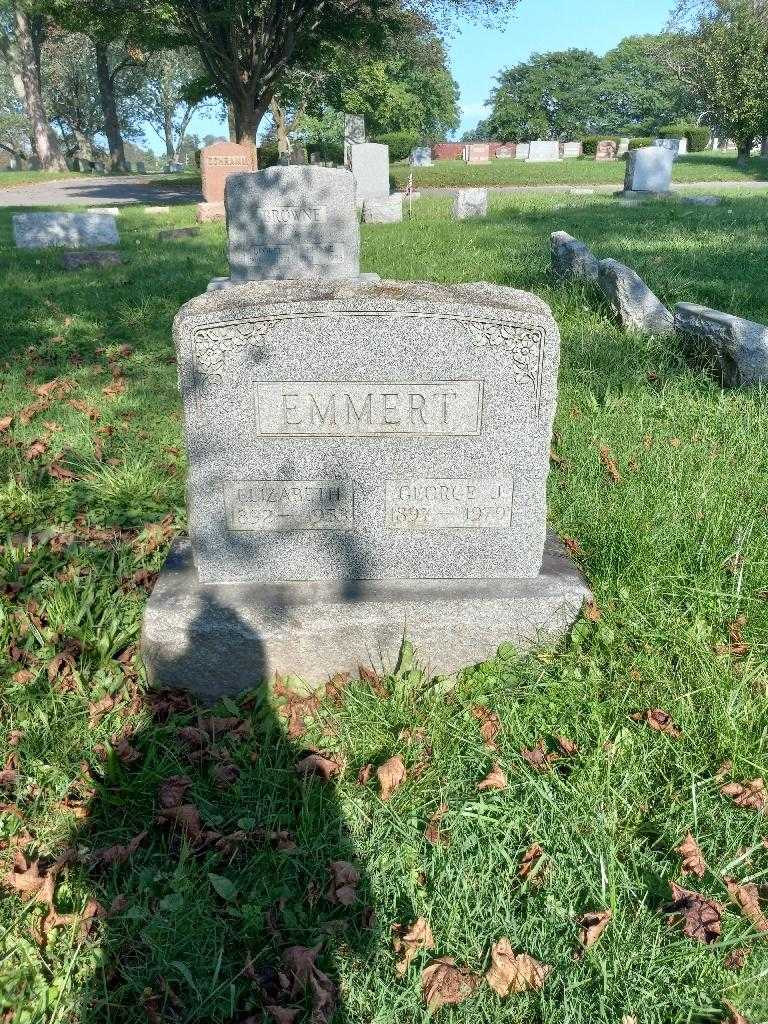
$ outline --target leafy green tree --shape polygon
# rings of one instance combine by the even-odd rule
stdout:
[[[670,36],[662,52],[666,62],[686,87],[699,98],[709,123],[737,143],[737,164],[746,166],[755,138],[768,133],[768,10],[763,0],[696,0],[695,4],[687,2],[678,8],[673,22],[679,29],[677,36]]]
[[[529,60],[500,72],[489,101],[491,112],[482,126],[492,137],[513,141],[527,141],[533,139],[552,139],[603,130],[602,87],[603,67],[601,59],[589,50],[570,49],[563,51],[533,54]]]
[[[206,101],[199,96],[199,86],[203,71],[197,50],[187,49],[165,50],[148,54],[141,64],[142,82],[137,94],[138,107],[142,117],[163,141],[168,161],[176,162],[182,149],[191,119],[195,112],[206,105]]]

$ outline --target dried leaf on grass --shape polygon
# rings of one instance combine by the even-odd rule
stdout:
[[[540,885],[542,881],[540,870],[540,863],[544,854],[543,848],[536,842],[526,850],[521,860],[518,870],[518,877],[523,880],[530,878],[532,883]]]
[[[668,712],[658,709],[647,709],[633,713],[629,716],[636,722],[644,722],[652,729],[663,733],[673,738],[679,738],[682,734],[680,729],[674,722]]]
[[[394,951],[402,958],[396,963],[396,971],[399,976],[403,976],[407,971],[413,958],[422,950],[431,950],[435,948],[433,936],[428,922],[423,918],[419,918],[409,926],[396,923],[392,925],[392,938]]]
[[[499,716],[484,705],[476,705],[471,710],[471,714],[480,724],[480,733],[483,741],[488,748],[493,750],[497,749],[495,741],[501,726]]]
[[[425,837],[428,842],[433,845],[449,845],[449,837],[442,831],[441,826],[442,819],[448,810],[448,804],[441,804],[430,817],[425,830]]]
[[[383,700],[389,698],[389,693],[384,684],[382,677],[373,670],[359,663],[358,670],[360,679],[367,683],[376,696]]]
[[[406,781],[407,775],[405,766],[401,757],[397,755],[390,758],[375,771],[380,785],[380,797],[383,802],[388,801],[396,789]]]
[[[315,961],[321,949],[321,945],[310,947],[292,946],[283,953],[283,964],[290,980],[291,999],[299,998],[309,988],[311,995],[312,1008],[311,1019],[312,1024],[328,1024],[332,1018],[336,1005],[337,992],[336,987],[329,977],[316,966]]]
[[[198,808],[193,804],[181,804],[183,805],[160,809],[157,819],[158,824],[168,824],[173,826],[188,837],[193,844],[202,838],[203,832],[202,822]]]
[[[763,778],[759,777],[742,783],[735,782],[726,784],[720,787],[720,793],[729,798],[739,807],[760,812],[764,812],[768,806],[768,792]]]
[[[750,645],[745,642],[743,636],[743,629],[747,621],[746,616],[742,614],[727,625],[728,641],[726,644],[716,644],[714,647],[714,652],[719,655],[727,655],[736,658],[745,657],[750,651]]]
[[[749,950],[744,947],[737,947],[730,952],[724,959],[724,968],[737,972],[743,969]]]
[[[721,920],[724,909],[723,905],[717,901],[697,892],[686,889],[671,881],[672,900],[667,906],[665,912],[675,921],[682,922],[683,932],[687,937],[703,943],[712,943],[719,938],[721,930]]]
[[[507,780],[504,773],[495,761],[491,770],[481,782],[477,783],[476,787],[478,791],[495,790],[504,790],[507,786]]]
[[[610,449],[606,446],[601,446],[599,450],[600,459],[605,469],[607,474],[613,482],[617,484],[621,482],[621,476],[615,459]]]
[[[333,757],[316,750],[311,750],[296,763],[295,769],[299,775],[306,778],[316,776],[328,782],[341,773],[341,764]]]
[[[180,806],[187,791],[192,786],[192,780],[186,776],[172,776],[161,782],[158,788],[158,802],[162,808],[170,808]]]
[[[127,862],[143,842],[149,833],[145,830],[137,834],[126,844],[117,844],[95,850],[86,856],[86,860],[93,866],[109,866]]]
[[[600,937],[608,925],[612,917],[612,911],[607,910],[588,912],[579,919],[580,931],[579,942],[584,949],[590,948]]]
[[[682,843],[674,850],[682,857],[682,872],[685,874],[690,874],[700,878],[704,876],[707,870],[707,865],[705,861],[701,850],[698,844],[689,831]]]
[[[731,1002],[727,1000],[723,1000],[723,1004],[728,1011],[728,1016],[722,1024],[749,1024],[747,1018],[741,1014]]]
[[[437,959],[424,968],[421,979],[423,996],[429,1010],[434,1011],[445,1005],[454,1005],[462,1003],[473,993],[479,984],[480,978],[467,968],[457,966],[452,957],[445,956]]]
[[[330,863],[329,868],[331,875],[331,881],[327,896],[330,903],[346,906],[351,906],[357,900],[357,888],[360,878],[360,871],[350,862],[338,860]]]
[[[515,954],[507,938],[502,938],[491,947],[491,966],[484,977],[492,989],[501,997],[541,989],[552,967],[542,964],[526,953]]]
[[[730,897],[748,920],[752,923],[756,930],[762,933],[768,933],[768,919],[760,906],[758,885],[752,882],[744,883],[738,883],[734,879],[726,877],[724,880]]]

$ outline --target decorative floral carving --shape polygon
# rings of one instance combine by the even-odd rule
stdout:
[[[514,379],[517,384],[532,384],[538,393],[539,388],[540,365],[546,338],[546,330],[543,325],[534,323],[515,324],[510,322],[468,322],[467,326],[474,343],[479,346],[504,347],[510,352],[514,369]]]
[[[252,344],[265,338],[272,326],[272,322],[268,320],[249,322],[236,322],[196,330],[194,338],[194,355],[195,381],[199,399],[205,402],[215,402],[219,400],[219,389],[222,384],[227,355],[236,349]]]

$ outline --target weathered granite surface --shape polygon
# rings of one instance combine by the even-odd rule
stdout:
[[[616,159],[618,150],[617,144],[612,140],[602,140],[597,143],[595,158],[597,161],[610,160]]]
[[[527,160],[529,155],[530,147],[530,143],[516,143],[515,159],[522,160]]]
[[[226,216],[223,199],[221,202],[206,202],[198,203],[196,207],[196,219],[198,223],[224,221]]]
[[[389,167],[389,146],[373,143],[350,144],[350,165],[355,187],[355,195],[358,200],[362,200],[385,197],[390,194]]]
[[[106,206],[100,207],[88,207],[85,212],[91,213],[95,213],[104,215],[119,216],[120,212],[120,207],[116,206]]]
[[[15,214],[12,219],[15,245],[20,248],[34,249],[64,246],[75,248],[114,245],[120,242],[116,221],[114,215],[99,213],[74,213],[37,212]]]
[[[653,193],[659,195],[668,195],[671,190],[671,180],[674,155],[670,149],[656,146],[649,146],[628,151],[625,177],[624,194],[638,192]]]
[[[277,166],[249,174],[235,174],[227,180],[225,198],[229,247],[230,276],[233,283],[242,283],[250,280],[287,279],[306,277],[343,278],[359,274],[359,225],[355,207],[355,185],[352,174],[345,170],[308,166]]]
[[[424,147],[416,147],[410,152],[409,161],[413,166],[432,166],[432,156],[430,146]]]
[[[359,663],[379,669],[393,669],[404,631],[408,632],[420,659],[435,674],[447,675],[493,656],[501,644],[512,643],[523,649],[555,638],[569,627],[590,595],[582,576],[554,536],[548,535],[541,571],[535,578],[502,580],[415,580],[359,581],[351,587],[342,582],[200,585],[188,541],[176,540],[144,612],[141,649],[150,682],[157,687],[192,689],[203,702],[213,703],[222,696],[235,694],[277,673],[295,675],[311,683],[321,684],[337,671],[357,672]]]
[[[681,202],[686,205],[707,206],[717,206],[722,204],[722,196],[706,195],[688,195],[681,198]]]
[[[468,163],[485,163],[490,161],[490,145],[487,143],[468,143],[464,148],[464,160]]]
[[[460,220],[486,217],[488,207],[488,190],[484,188],[459,189],[453,202],[453,215],[455,219]]]
[[[565,142],[562,146],[562,152],[563,158],[574,158],[582,156],[583,152],[583,144],[580,142]]]
[[[551,266],[554,277],[562,281],[577,279],[597,280],[599,261],[584,243],[576,239],[565,231],[557,231],[552,233],[550,237],[551,247]]]
[[[62,253],[62,266],[67,270],[73,270],[91,267],[108,267],[122,264],[123,260],[120,252],[115,250],[78,250]]]
[[[226,181],[232,174],[251,172],[257,170],[257,152],[255,146],[228,142],[222,142],[213,144],[202,149],[200,155],[201,184],[205,204],[223,203]]]
[[[207,293],[188,302],[175,318],[174,331],[189,462],[188,493],[190,537],[201,582],[333,581],[367,579],[503,579],[538,575],[544,542],[548,459],[559,356],[559,333],[546,304],[531,294],[488,284],[447,287],[422,282],[303,281],[258,283]]]
[[[768,328],[764,325],[695,304],[680,303],[675,306],[674,323],[677,334],[700,353],[710,358],[714,358],[720,369],[723,383],[727,386],[745,385],[768,381]]]
[[[529,162],[556,162],[560,160],[560,145],[558,141],[542,141],[538,140],[530,142],[528,156],[527,158]]]
[[[403,213],[403,193],[395,193],[385,197],[366,199],[363,205],[363,220],[367,223],[398,223],[402,221]]]
[[[598,283],[602,292],[625,329],[659,335],[667,335],[674,332],[674,324],[672,315],[634,270],[612,259],[603,259],[598,264]]]

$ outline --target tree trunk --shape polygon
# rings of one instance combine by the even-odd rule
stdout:
[[[176,162],[176,155],[174,143],[173,125],[172,120],[171,111],[166,107],[163,113],[163,128],[166,150],[166,154],[169,162]]]
[[[114,84],[109,66],[107,44],[94,40],[94,47],[96,58],[96,67],[100,100],[110,155],[110,170],[115,171],[125,171],[127,167],[123,140],[120,127],[115,96]]]
[[[761,140],[760,157],[768,157],[768,135],[761,136]]]
[[[229,138],[231,142],[236,142],[237,138],[236,119],[233,105],[231,103],[227,103],[227,118],[228,122]]]
[[[737,140],[737,166],[741,168],[747,168],[754,139],[753,137],[748,137]]]
[[[57,138],[50,125],[44,106],[41,93],[34,46],[27,13],[16,6],[14,10],[15,47],[18,64],[17,72],[23,88],[25,109],[31,125],[31,139],[35,155],[42,169],[49,170],[66,170],[66,163]]]
[[[235,125],[235,141],[243,145],[251,145],[256,151],[256,133],[266,111],[269,107],[272,98],[271,94],[260,97],[262,98],[256,103],[252,96],[240,97],[238,103],[232,105]]]
[[[272,97],[269,108],[275,124],[277,138],[278,156],[288,162],[290,155],[291,147],[286,119],[284,110],[275,97]]]

